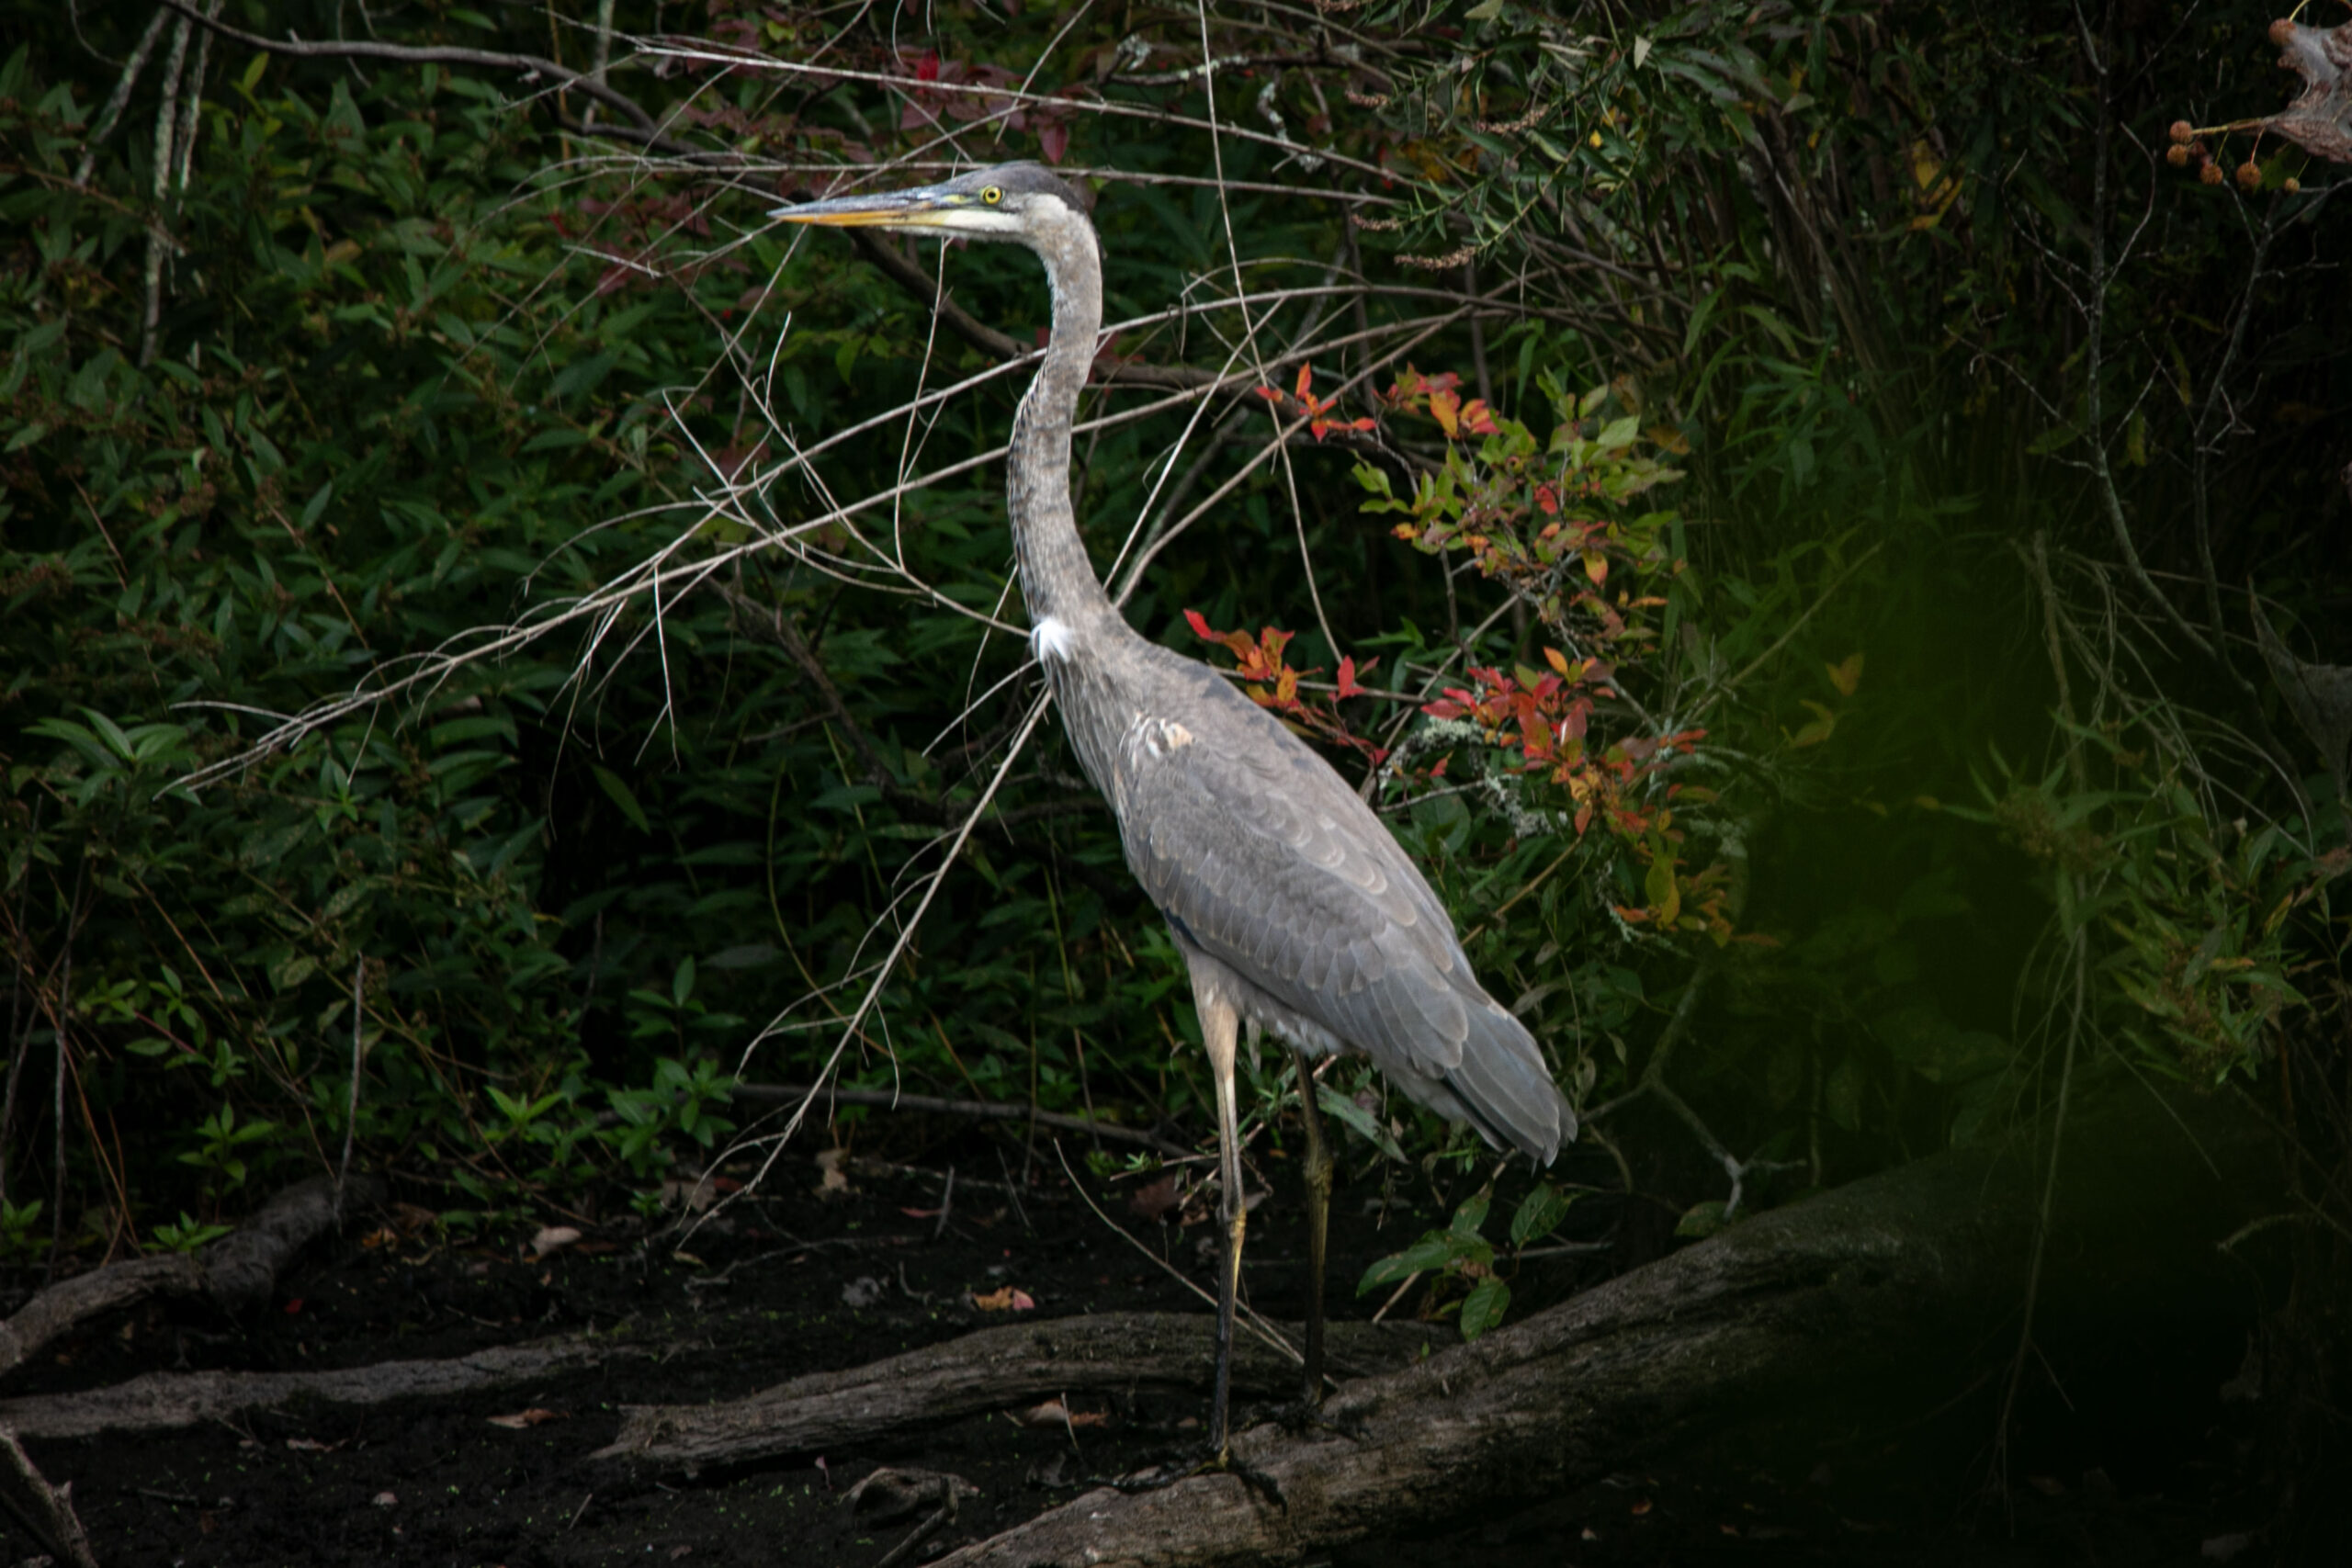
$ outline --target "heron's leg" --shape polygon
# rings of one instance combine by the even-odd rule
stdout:
[[[1333,1163],[1317,1101],[1317,1087],[1309,1058],[1295,1047],[1293,1051],[1307,1145],[1303,1172],[1307,1197],[1308,1288],[1305,1344],[1305,1401],[1310,1410],[1320,1403],[1323,1392],[1325,1302],[1329,1199],[1333,1189]]]
[[[1238,1279],[1247,1214],[1243,1202],[1235,1069],[1238,1017],[1229,1001],[1196,992],[1201,1025],[1213,1076],[1217,1106],[1221,1179],[1220,1213],[1226,1230],[1226,1247],[1220,1274],[1215,1338],[1215,1371],[1210,1438],[1213,1463],[1223,1464],[1229,1459],[1228,1399]]]

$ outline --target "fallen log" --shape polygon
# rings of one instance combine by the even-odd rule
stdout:
[[[1077,1391],[1125,1391],[1137,1386],[1207,1390],[1214,1361],[1211,1319],[1200,1314],[1126,1312],[999,1326],[848,1371],[806,1375],[735,1402],[698,1405],[625,1406],[619,1436],[593,1457],[679,1472],[832,1449],[947,1420]],[[1405,1365],[1430,1345],[1435,1331],[1425,1325],[1330,1324],[1326,1353],[1335,1376],[1359,1376]],[[1295,1393],[1299,1365],[1251,1337],[1236,1342],[1233,1385],[1237,1393],[1259,1396]]]
[[[570,1337],[489,1349],[449,1359],[392,1361],[338,1371],[275,1373],[211,1371],[143,1374],[121,1383],[83,1393],[0,1400],[0,1429],[45,1439],[180,1429],[309,1399],[344,1405],[375,1405],[395,1401],[465,1394],[532,1381],[620,1356],[651,1354],[594,1337]]]
[[[1238,1436],[1234,1452],[1262,1482],[1210,1474],[1136,1495],[1101,1488],[1011,1530],[937,1560],[955,1568],[1172,1568],[1206,1562],[1298,1562],[1352,1541],[1394,1539],[1589,1482],[1755,1413],[1830,1408],[1923,1372],[1946,1393],[2000,1366],[2015,1348],[2045,1168],[2031,1147],[1950,1153],[1753,1219],[1533,1317],[1387,1375],[1345,1385],[1326,1405],[1331,1428],[1296,1437],[1265,1425]],[[2252,1118],[2214,1100],[2162,1104],[2139,1092],[2068,1128],[2036,1320],[2116,1323],[2168,1307],[2191,1287],[2213,1289],[2223,1264],[2216,1251],[2278,1189],[2276,1146]]]
[[[336,1228],[335,1192],[333,1179],[322,1177],[294,1185],[276,1195],[238,1230],[196,1253],[159,1256],[103,1266],[38,1292],[0,1326],[0,1377],[5,1377],[62,1337],[87,1322],[155,1296],[209,1299],[228,1314],[237,1314],[267,1300],[280,1273],[306,1246]],[[363,1202],[371,1201],[372,1184],[354,1183],[355,1196]]]

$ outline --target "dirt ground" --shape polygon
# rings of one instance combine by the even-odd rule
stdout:
[[[854,1162],[849,1191],[820,1192],[821,1172],[803,1155],[690,1236],[643,1241],[634,1219],[535,1260],[526,1226],[492,1245],[453,1243],[428,1225],[322,1247],[282,1284],[271,1311],[242,1325],[152,1307],[70,1342],[5,1391],[10,1396],[101,1387],[143,1372],[188,1369],[320,1370],[431,1358],[589,1330],[610,1340],[601,1365],[476,1396],[372,1409],[317,1404],[177,1434],[28,1443],[50,1479],[67,1482],[103,1565],[767,1563],[875,1568],[923,1516],[876,1520],[845,1504],[854,1483],[881,1464],[955,1472],[978,1488],[954,1522],[898,1562],[927,1562],[1198,1440],[1204,1399],[1071,1397],[1076,1426],[1026,1427],[1006,1413],[957,1421],[910,1438],[698,1476],[627,1475],[588,1456],[613,1438],[623,1404],[730,1399],[806,1372],[846,1368],[1010,1319],[973,1303],[1012,1286],[1041,1317],[1127,1309],[1203,1310],[1160,1263],[1207,1284],[1214,1225],[1148,1219],[1128,1202],[1141,1181],[1084,1179],[1133,1244],[1089,1210],[1046,1151],[1023,1186],[1018,1137],[945,1127],[920,1146],[899,1134],[890,1171]],[[2148,1564],[2282,1561],[2262,1544],[2222,1387],[2245,1344],[2207,1323],[2154,1344],[2118,1343],[2058,1398],[2029,1400],[2007,1459],[2007,1494],[1987,1493],[1989,1419],[1982,1392],[1936,1411],[1926,1394],[1848,1421],[1755,1413],[1700,1449],[1658,1457],[1511,1516],[1459,1521],[1427,1540],[1359,1544],[1330,1554],[1353,1568],[1716,1563]],[[1369,1317],[1384,1295],[1353,1297],[1363,1269],[1442,1219],[1442,1196],[1418,1179],[1349,1185],[1334,1207],[1334,1314]],[[1272,1196],[1252,1214],[1246,1290],[1269,1316],[1300,1311],[1303,1254],[1295,1172],[1269,1158]],[[1623,1263],[1623,1249],[1535,1261],[1517,1280],[1514,1316],[1541,1308]],[[1568,1229],[1657,1247],[1661,1233],[1599,1202],[1578,1206]],[[27,1539],[0,1525],[0,1562],[30,1556]],[[959,1173],[944,1230],[938,1213],[951,1165]],[[528,1411],[549,1413],[518,1427],[492,1422]]]

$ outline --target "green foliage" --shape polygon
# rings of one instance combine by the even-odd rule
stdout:
[[[2038,863],[2059,930],[2066,938],[2095,931],[2113,939],[2099,965],[2120,1004],[2114,1031],[2140,1065],[2166,1075],[2207,1083],[2259,1077],[2283,1010],[2308,1005],[2287,976],[2312,940],[2290,918],[2306,907],[2324,908],[2327,885],[2346,868],[2341,851],[2319,856],[2282,824],[2215,826],[2187,777],[2155,764],[2157,738],[2076,730],[2075,758],[2097,754],[2113,773],[2115,788],[2096,789],[2073,782],[2064,762],[2037,778],[2018,775],[1996,754],[1994,774],[1978,782],[1986,807],[1964,814],[1995,829]]]
[[[1491,1189],[1481,1190],[1458,1205],[1448,1225],[1429,1231],[1411,1247],[1372,1263],[1357,1286],[1359,1296],[1432,1274],[1424,1317],[1436,1318],[1458,1313],[1457,1325],[1464,1341],[1474,1340],[1500,1324],[1512,1297],[1504,1273],[1530,1246],[1550,1235],[1567,1216],[1572,1199],[1548,1181],[1538,1181],[1520,1201],[1509,1227],[1509,1258],[1498,1267],[1495,1247],[1481,1235],[1492,1201]]]
[[[192,1220],[184,1211],[176,1224],[160,1224],[153,1227],[152,1235],[154,1242],[167,1250],[184,1254],[191,1254],[232,1233],[232,1226],[200,1224]]]
[[[46,1205],[44,1201],[36,1199],[22,1204],[0,1200],[0,1258],[12,1262],[30,1258],[47,1245],[48,1237],[36,1228]]]

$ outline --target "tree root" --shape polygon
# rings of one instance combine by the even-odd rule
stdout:
[[[174,1254],[107,1265],[41,1291],[0,1325],[0,1378],[19,1368],[51,1343],[87,1322],[155,1296],[209,1299],[228,1314],[238,1314],[268,1300],[280,1272],[307,1245],[336,1228],[335,1190],[333,1179],[322,1177],[301,1182],[277,1194],[237,1231],[192,1255]],[[379,1190],[373,1183],[355,1182],[347,1196],[362,1203],[374,1201]]]

